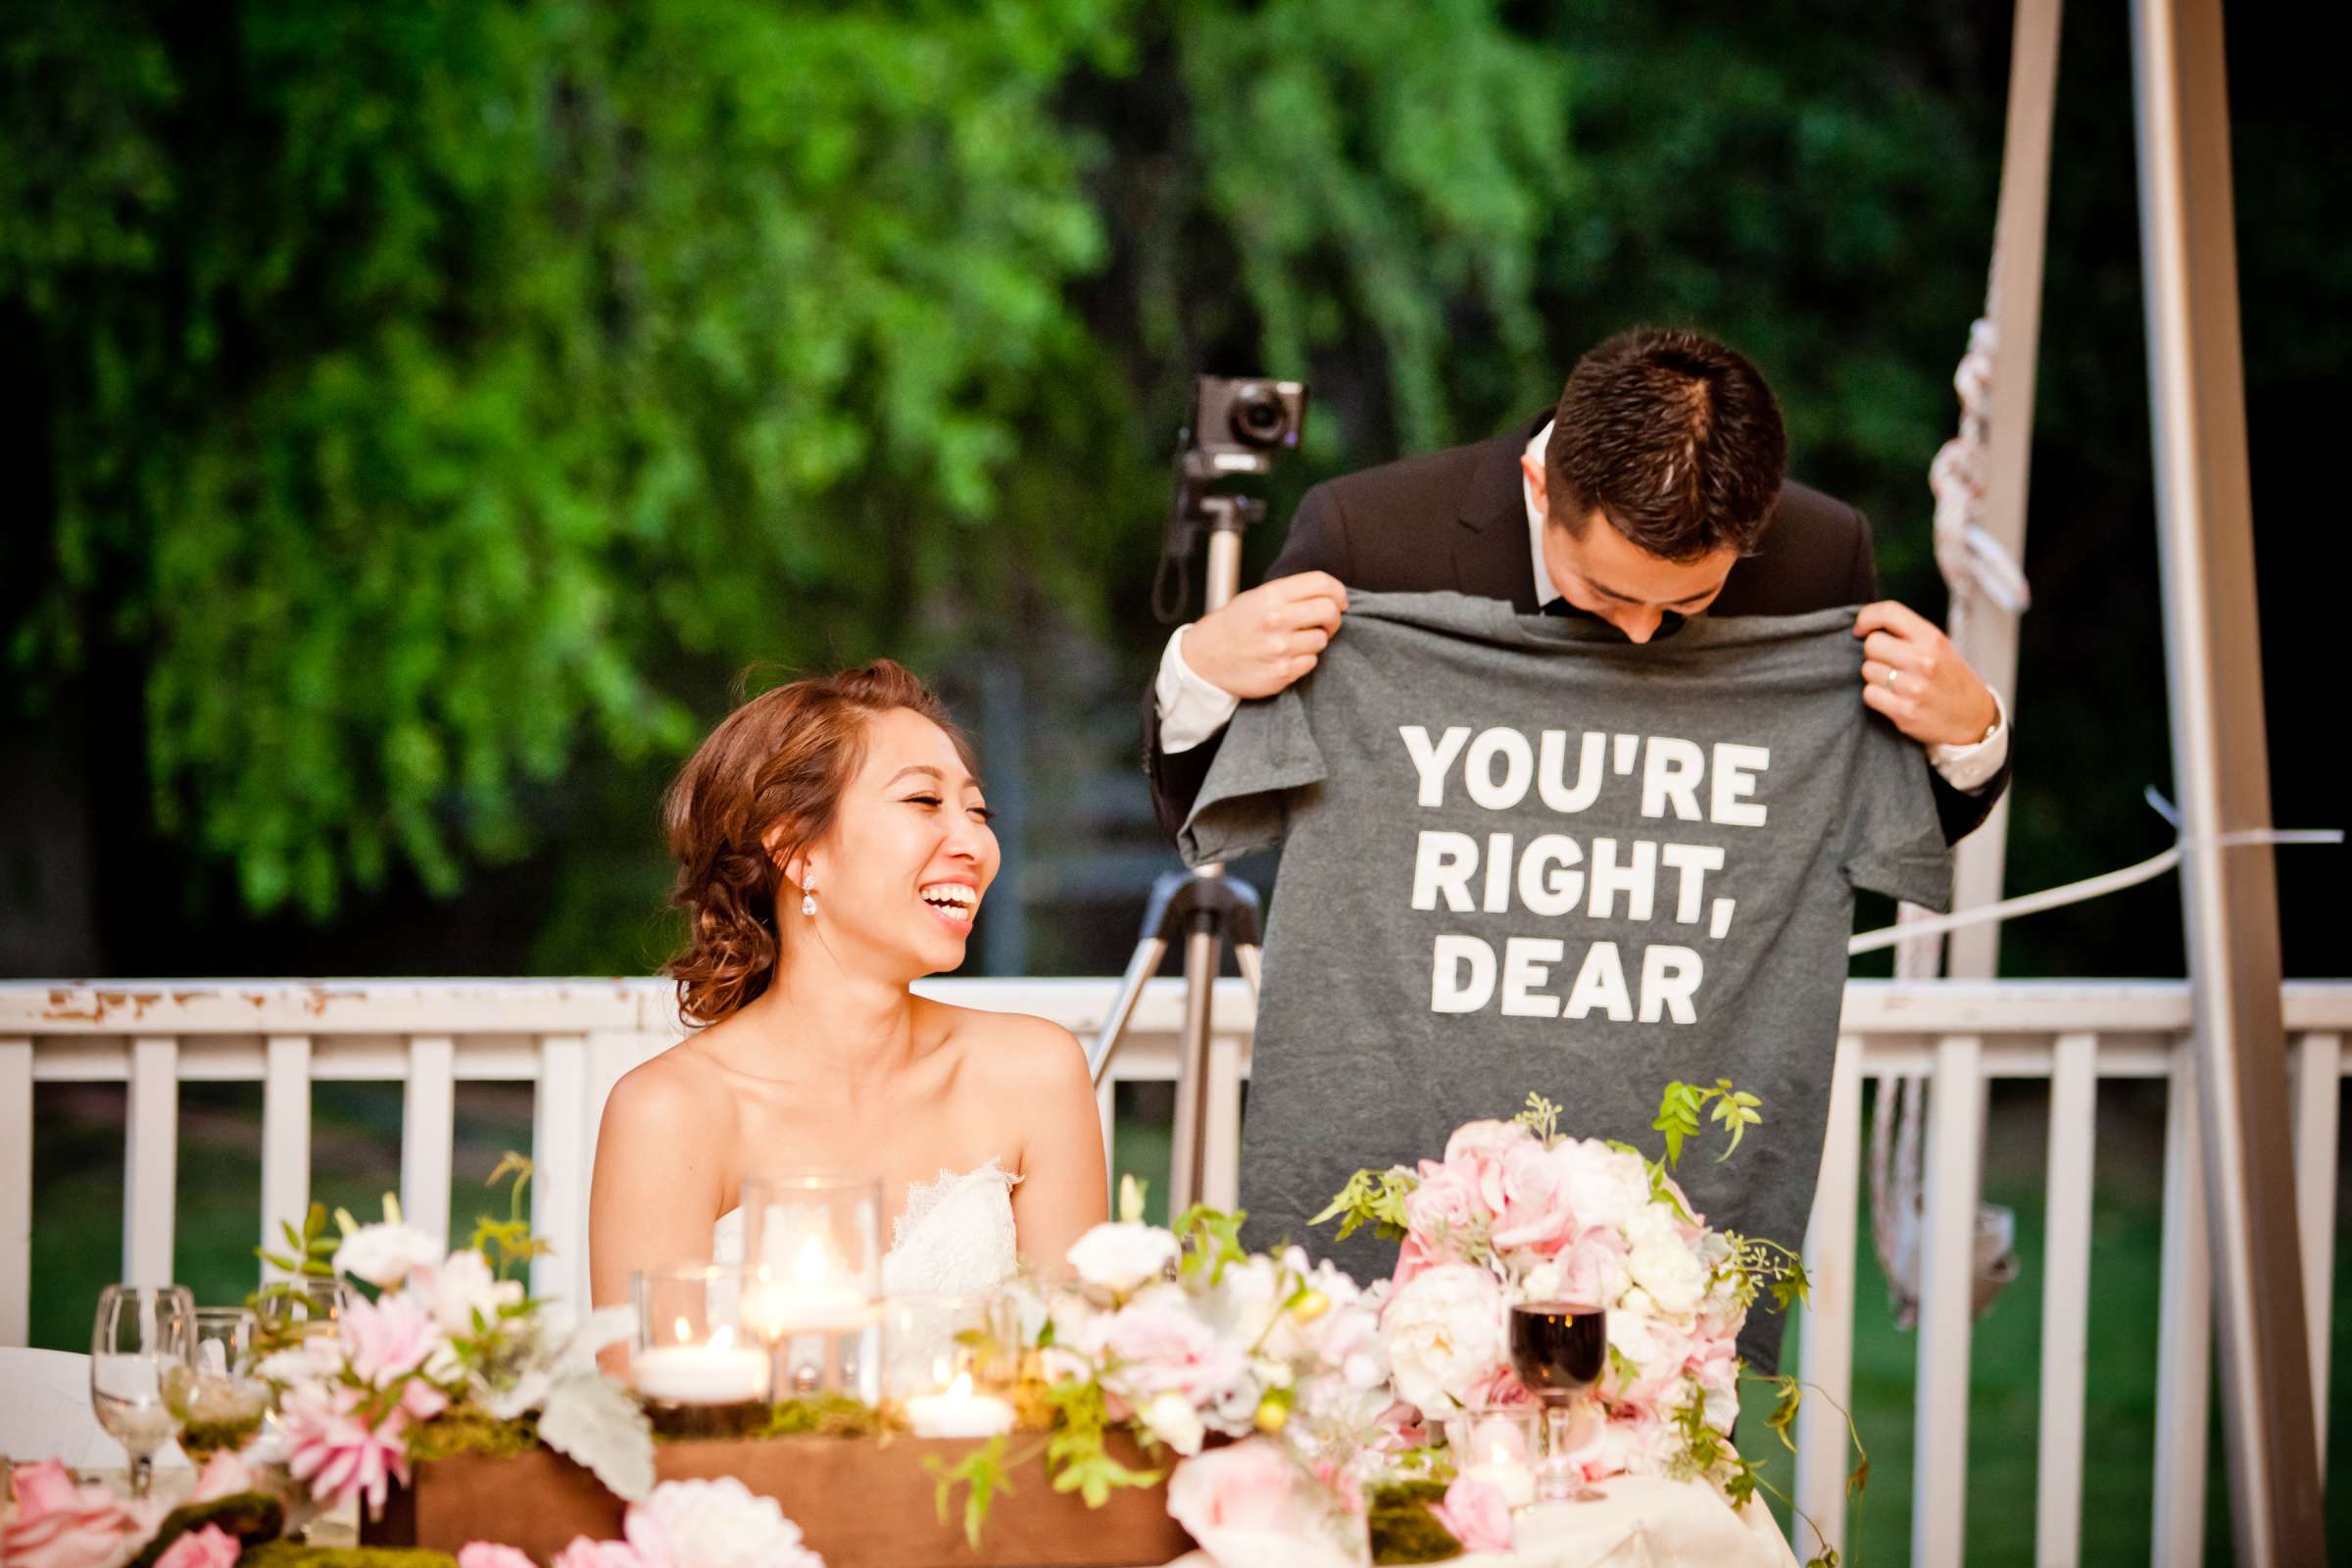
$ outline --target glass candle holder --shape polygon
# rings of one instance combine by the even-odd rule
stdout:
[[[877,1179],[803,1171],[747,1179],[742,1185],[749,1319],[775,1348],[775,1394],[782,1398],[845,1393],[870,1405],[880,1403],[880,1313],[882,1293],[881,1190]]]
[[[1019,1363],[1009,1302],[994,1294],[987,1296],[915,1295],[890,1298],[882,1307],[883,1394],[918,1438],[987,1438],[1009,1431],[1016,1421],[1012,1395]]]
[[[638,1271],[632,1275],[632,1298],[638,1320],[628,1376],[658,1433],[675,1437],[735,1437],[764,1426],[772,1383],[771,1355],[767,1338],[746,1319],[747,1275],[740,1267],[698,1264]]]
[[[194,1314],[194,1347],[190,1367],[171,1391],[173,1412],[182,1420],[181,1445],[188,1457],[200,1467],[214,1452],[241,1449],[260,1430],[270,1404],[270,1389],[257,1374],[260,1317],[254,1310],[242,1307],[198,1307]]]
[[[1512,1508],[1524,1507],[1536,1500],[1538,1469],[1542,1458],[1542,1409],[1533,1405],[1468,1407],[1445,1418],[1444,1426],[1447,1444],[1457,1474],[1488,1482],[1499,1489]]]

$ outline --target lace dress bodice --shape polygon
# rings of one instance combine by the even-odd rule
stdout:
[[[1015,1271],[1017,1256],[1010,1189],[1022,1179],[992,1161],[964,1174],[943,1168],[933,1182],[909,1184],[906,1209],[895,1221],[891,1247],[882,1260],[883,1288],[888,1296],[976,1294],[993,1289]],[[736,1207],[714,1223],[711,1256],[717,1264],[741,1263],[745,1254],[743,1210]]]

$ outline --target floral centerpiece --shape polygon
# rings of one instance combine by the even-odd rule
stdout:
[[[1687,1143],[1711,1119],[1726,1134],[1725,1159],[1761,1116],[1757,1099],[1721,1080],[1711,1088],[1670,1083],[1652,1127],[1664,1136],[1664,1154],[1651,1160],[1625,1143],[1562,1136],[1557,1105],[1535,1094],[1515,1119],[1471,1121],[1453,1132],[1440,1159],[1358,1173],[1314,1223],[1337,1220],[1342,1239],[1367,1223],[1401,1245],[1390,1292],[1380,1309],[1380,1334],[1397,1396],[1432,1425],[1461,1409],[1533,1401],[1509,1366],[1508,1308],[1519,1301],[1574,1301],[1607,1309],[1608,1362],[1595,1392],[1599,1422],[1574,1460],[1587,1483],[1622,1474],[1704,1481],[1738,1508],[1770,1484],[1730,1443],[1744,1369],[1736,1346],[1749,1311],[1765,1298],[1782,1311],[1807,1296],[1802,1260],[1780,1243],[1708,1227],[1672,1176]],[[1798,1379],[1785,1375],[1768,1380],[1779,1397],[1769,1425],[1785,1445],[1802,1396]],[[1467,1488],[1448,1493],[1446,1509],[1454,1521],[1494,1518],[1494,1501]],[[1455,1534],[1491,1538],[1491,1525]]]

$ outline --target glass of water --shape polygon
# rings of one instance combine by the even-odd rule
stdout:
[[[168,1400],[181,1421],[180,1445],[192,1463],[200,1467],[216,1452],[240,1450],[261,1429],[270,1399],[270,1387],[257,1374],[259,1315],[247,1307],[199,1307],[195,1310],[192,1368],[184,1378],[175,1369],[166,1377]]]
[[[185,1287],[110,1285],[101,1293],[95,1316],[91,1363],[91,1401],[101,1427],[121,1443],[130,1456],[130,1487],[133,1497],[144,1497],[149,1491],[154,1453],[176,1437],[182,1422],[172,1409],[173,1397],[193,1375],[196,1317],[191,1294]]]

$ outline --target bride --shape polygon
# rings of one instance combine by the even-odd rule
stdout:
[[[665,801],[665,834],[679,868],[674,899],[690,915],[690,945],[665,969],[677,979],[681,1015],[695,1032],[619,1080],[603,1110],[589,1212],[592,1295],[598,1305],[628,1300],[631,1271],[710,1258],[741,1259],[741,1184],[768,1172],[822,1170],[878,1176],[893,1219],[883,1281],[891,1294],[980,1291],[1005,1277],[1021,1255],[1054,1260],[1106,1212],[1106,1176],[1096,1102],[1081,1047],[1066,1029],[1035,1017],[956,1007],[912,994],[913,979],[956,968],[1001,857],[967,745],[934,696],[905,667],[885,660],[863,668],[795,682],[756,697],[724,719],[684,767]]]

